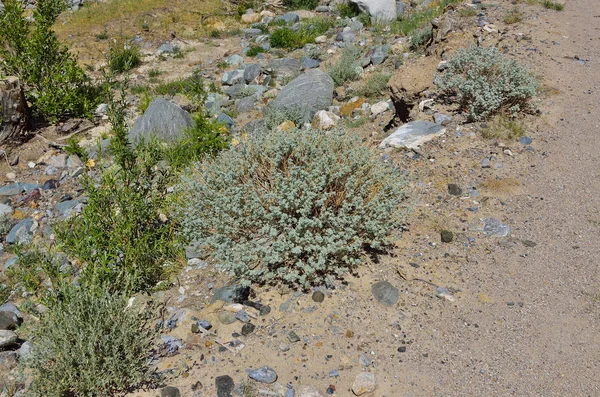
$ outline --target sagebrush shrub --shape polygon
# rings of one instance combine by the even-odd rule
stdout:
[[[397,171],[379,161],[368,148],[362,145],[359,137],[338,131],[328,133],[307,129],[292,131],[275,131],[245,142],[230,150],[222,153],[212,161],[199,165],[197,172],[187,179],[186,190],[187,203],[183,211],[183,228],[187,236],[215,262],[217,267],[236,277],[244,284],[280,282],[305,287],[317,284],[328,283],[359,265],[367,247],[380,249],[386,246],[388,233],[398,225],[398,217],[394,215],[402,196],[401,179]]]
[[[362,69],[357,63],[360,58],[362,51],[359,47],[349,46],[345,46],[338,61],[328,68],[328,73],[333,80],[336,86],[340,86],[349,81],[357,80],[360,77]]]
[[[505,112],[513,115],[527,107],[529,100],[537,94],[537,82],[533,74],[518,64],[516,60],[502,54],[494,47],[472,47],[468,49],[461,49],[453,55],[447,64],[446,70],[437,76],[436,81],[443,94],[456,96],[460,104],[468,113],[469,120],[481,120],[499,112]]]
[[[36,115],[51,121],[73,117],[90,117],[93,110],[99,101],[100,90],[93,86],[74,56],[70,54],[67,48],[59,42],[52,28],[60,12],[66,8],[66,2],[62,0],[39,0],[33,14],[32,23],[27,20],[23,11],[23,4],[18,0],[6,0],[4,10],[0,14],[0,74],[17,76],[24,82],[26,99],[32,104],[32,109]]]
[[[134,308],[126,308],[126,297],[103,290],[68,287],[63,289],[59,298],[54,301],[32,332],[30,354],[23,364],[27,369],[32,381],[29,386],[27,395],[55,397],[70,396],[98,396],[121,395],[151,381],[152,372],[148,365],[148,359],[152,352],[155,334],[150,317],[154,313],[150,310],[141,312]]]

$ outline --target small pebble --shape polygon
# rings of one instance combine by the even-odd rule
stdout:
[[[314,302],[321,303],[324,301],[325,297],[324,293],[320,291],[315,291],[312,295],[312,299]]]
[[[301,340],[299,336],[293,331],[291,331],[288,335],[288,339],[291,343],[295,343],[300,341]]]
[[[256,328],[254,324],[250,323],[245,323],[242,328],[241,333],[243,336],[246,336],[254,332],[255,328]]]

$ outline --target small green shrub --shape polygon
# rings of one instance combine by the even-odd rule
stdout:
[[[212,161],[199,165],[197,173],[187,180],[187,193],[188,200],[182,214],[184,231],[223,270],[238,278],[244,284],[255,282],[279,282],[306,287],[331,282],[359,265],[367,248],[380,249],[386,247],[388,233],[398,225],[395,211],[401,199],[401,181],[399,173],[378,160],[357,136],[338,131],[326,133],[308,129],[293,131],[274,131],[243,143],[231,150],[222,153]]]
[[[283,4],[286,8],[294,10],[301,9],[307,10],[311,10],[315,9],[318,5],[319,4],[319,0],[283,0]]]
[[[521,66],[513,59],[503,55],[494,47],[472,47],[468,49],[461,49],[453,55],[448,62],[446,71],[438,75],[436,81],[443,94],[456,96],[460,104],[468,113],[469,120],[481,120],[499,112],[506,112],[513,115],[527,107],[529,100],[537,94],[537,82],[531,72]]]
[[[336,9],[340,17],[345,18],[352,18],[359,15],[361,12],[357,4],[349,1],[347,2],[341,2],[337,4]]]
[[[544,0],[542,4],[545,8],[554,10],[556,11],[560,11],[564,10],[564,3],[560,3],[555,1],[549,0]]]
[[[514,24],[522,21],[523,17],[523,14],[516,8],[514,8],[510,10],[505,14],[503,19],[504,23],[509,24]]]
[[[265,53],[266,51],[262,46],[254,45],[253,44],[247,52],[246,55],[250,57],[254,57],[261,53]]]
[[[78,156],[85,163],[88,159],[88,153],[84,148],[79,145],[79,141],[76,137],[72,137],[67,140],[67,145],[63,149],[66,153]]]
[[[133,308],[126,308],[126,297],[104,290],[69,288],[61,289],[61,295],[42,317],[40,323],[33,329],[31,354],[24,363],[30,374],[31,381],[27,396],[96,396],[121,395],[133,389],[147,384],[151,381],[153,373],[147,364],[154,345],[155,332],[151,323],[151,311],[138,312]]]
[[[218,39],[222,37],[222,32],[216,29],[210,30],[209,37],[216,39]]]
[[[362,50],[358,47],[348,45],[344,48],[338,61],[329,68],[328,73],[333,80],[336,86],[340,86],[349,81],[357,80],[360,76],[361,69],[357,62],[360,58]]]
[[[420,49],[428,43],[432,38],[432,27],[427,27],[422,29],[415,31],[410,38],[410,48],[412,51],[416,51]]]
[[[150,69],[148,73],[149,78],[155,78],[161,75],[163,72],[158,69],[154,68],[152,69]]]
[[[502,116],[497,116],[488,124],[487,128],[482,129],[482,136],[487,139],[515,139],[524,136],[525,130],[522,124],[517,120]]]
[[[410,12],[407,17],[399,21],[395,21],[391,23],[391,34],[401,34],[405,36],[410,36],[413,31],[423,27],[433,19],[442,15],[448,5],[460,3],[463,0],[440,0],[440,1],[432,3],[432,6],[420,11]]]
[[[301,109],[291,108],[279,108],[271,105],[265,115],[265,125],[268,131],[274,130],[275,129],[284,122],[288,120],[292,121],[296,126],[301,126],[304,121],[304,113]]]
[[[277,29],[271,34],[270,43],[273,48],[283,48],[292,50],[293,49],[302,48],[305,44],[314,42],[316,37],[325,33],[333,24],[332,20],[326,18],[316,17],[302,22],[299,29],[296,31],[288,27],[282,27]]]
[[[471,7],[466,7],[458,10],[458,15],[463,18],[472,17],[477,15],[477,11],[475,8]]]
[[[52,29],[57,17],[66,7],[64,0],[39,0],[33,14],[33,19],[30,23],[24,15],[22,2],[15,0],[7,0],[3,11],[0,15],[0,75],[11,75],[19,77],[26,87],[25,96],[32,105],[32,109],[36,115],[52,122],[71,117],[91,117],[93,110],[100,100],[100,91],[90,81],[74,56],[70,54],[67,48],[59,42]]]
[[[155,95],[163,95],[174,96],[178,94],[183,94],[193,101],[195,105],[199,107],[203,105],[206,97],[206,92],[203,79],[200,73],[194,73],[188,77],[175,80],[157,85],[153,90]]]
[[[102,32],[96,35],[96,39],[99,40],[99,41],[108,39],[108,33],[106,29],[105,28]]]
[[[164,156],[161,147],[152,142],[132,147],[128,141],[128,128],[125,117],[124,91],[120,102],[110,102],[109,117],[114,130],[110,149],[114,157],[114,165],[102,171],[99,183],[87,174],[83,182],[88,202],[80,214],[71,216],[55,227],[59,249],[70,257],[76,258],[83,263],[81,281],[93,285],[108,284],[117,291],[128,289],[136,291],[153,289],[160,281],[167,280],[178,267],[178,259],[181,254],[180,241],[175,233],[176,220],[170,217],[169,208],[173,201],[166,188],[173,182],[173,176],[169,169],[159,165]]]
[[[391,77],[391,73],[383,72],[372,74],[358,91],[357,93],[359,96],[372,97],[376,96],[383,95],[387,92],[387,85]]]
[[[109,48],[108,61],[109,67],[112,72],[121,73],[128,71],[140,65],[141,63],[141,59],[140,50],[138,46],[127,42],[122,36],[111,44]]]
[[[317,45],[313,44],[306,44],[304,48],[304,50],[305,56],[311,59],[319,60],[323,60],[325,55],[323,50]]]

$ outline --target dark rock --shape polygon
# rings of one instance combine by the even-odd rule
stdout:
[[[454,237],[454,236],[453,232],[446,230],[444,230],[440,232],[441,237],[441,241],[445,243],[449,243],[453,241]]]
[[[398,301],[399,297],[399,290],[387,281],[380,281],[372,285],[372,293],[376,300],[382,304],[386,306],[392,306]]]
[[[250,64],[245,67],[244,72],[244,79],[247,84],[251,83],[253,81],[258,77],[260,76],[262,70],[261,69],[260,65],[256,64]]]
[[[271,368],[267,366],[263,366],[259,368],[252,370],[247,370],[248,376],[252,379],[258,382],[270,384],[275,382],[277,379],[277,375],[275,371]]]
[[[7,311],[0,311],[0,330],[14,330],[18,327],[19,323],[19,319],[17,315],[15,313]]]
[[[291,343],[295,343],[300,341],[301,340],[299,336],[293,331],[290,331],[288,335],[288,339]]]
[[[397,349],[398,351],[398,352],[402,353],[406,352],[406,346],[401,346]]]
[[[530,240],[521,240],[524,246],[529,247],[534,247],[538,244]]]
[[[42,190],[53,190],[59,187],[59,183],[58,181],[54,179],[50,179],[45,182],[42,187]]]
[[[259,312],[260,316],[264,316],[268,315],[271,311],[271,307],[267,305],[266,305],[262,307]]]
[[[323,302],[325,298],[325,294],[323,292],[319,291],[315,291],[312,295],[312,300],[318,303],[322,303]]]
[[[177,105],[160,97],[158,97],[152,101],[143,115],[137,119],[129,132],[129,137],[132,142],[136,142],[142,139],[147,140],[154,136],[163,141],[175,141],[183,137],[187,129],[194,126],[194,122],[190,114]]]
[[[241,334],[244,336],[246,336],[250,334],[254,331],[256,327],[254,324],[250,323],[245,323],[247,324],[244,324],[241,330]]]
[[[215,384],[217,391],[217,397],[232,397],[232,392],[235,386],[233,379],[227,375],[222,376],[215,377]]]
[[[181,395],[179,389],[175,387],[169,386],[165,387],[161,390],[161,397],[180,397]]]
[[[212,300],[210,301],[213,302],[219,300],[230,303],[242,303],[248,299],[250,292],[250,288],[238,285],[233,285],[231,286],[227,286],[216,289]]]
[[[304,122],[310,122],[318,110],[327,110],[332,103],[334,87],[334,83],[330,76],[318,69],[311,69],[295,79],[282,89],[277,97],[273,102],[273,107],[284,110],[294,111],[298,111],[302,113]]]
[[[458,196],[462,195],[463,192],[461,188],[456,184],[450,183],[452,184],[448,184],[448,192],[449,194],[454,196]]]

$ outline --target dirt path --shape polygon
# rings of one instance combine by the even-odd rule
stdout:
[[[600,227],[600,112],[600,3],[595,0],[568,1],[564,12],[542,11],[539,18],[528,21],[534,44],[547,39],[531,57],[530,64],[548,86],[558,89],[560,93],[546,100],[542,107],[547,126],[533,135],[538,144],[533,163],[521,176],[525,194],[507,201],[506,206],[514,237],[536,241],[537,246],[531,249],[508,247],[500,244],[490,253],[469,258],[462,268],[466,288],[483,294],[487,298],[461,302],[425,323],[416,339],[428,353],[406,365],[406,373],[399,374],[399,395],[481,396],[485,395],[546,396],[600,396],[600,257],[599,253]]]

